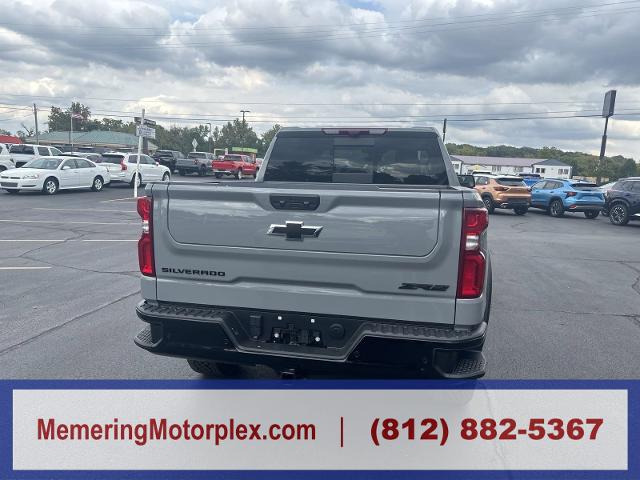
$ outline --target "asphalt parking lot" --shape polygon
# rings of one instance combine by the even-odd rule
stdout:
[[[153,356],[135,346],[132,339],[143,325],[133,310],[139,299],[139,288],[136,243],[141,227],[130,188],[116,185],[100,192],[61,192],[54,197],[38,194],[0,195],[0,371],[3,378],[198,378],[183,360]],[[493,308],[485,351],[489,362],[487,378],[519,379],[534,378],[556,379],[575,378],[640,378],[640,221],[625,227],[613,227],[605,217],[587,221],[581,213],[557,219],[532,211],[522,217],[499,211],[491,217],[489,234],[494,276]],[[272,378],[276,374],[263,368],[246,370],[247,378]],[[208,180],[189,176],[188,181],[200,182]]]

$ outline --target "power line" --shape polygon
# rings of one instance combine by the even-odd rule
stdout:
[[[513,15],[524,15],[534,13],[551,12],[580,9],[590,9],[636,3],[640,0],[630,0],[587,5],[582,4],[563,7],[540,9],[533,9],[508,12],[488,13],[467,15],[434,17],[418,19],[372,22],[362,22],[337,24],[333,23],[327,24],[314,24],[291,26],[276,25],[268,26],[252,26],[232,27],[236,30],[247,30],[251,31],[260,30],[305,29],[305,28],[328,27],[338,28],[350,26],[389,25],[400,25],[444,19],[446,20],[455,19],[487,17]],[[121,30],[155,30],[159,27],[155,26],[144,27],[142,26],[110,26],[87,24],[83,25],[73,24],[59,24],[55,25],[49,24],[0,22],[0,25],[21,26],[25,26],[37,28],[49,28],[53,26],[67,28],[83,28],[98,29]],[[220,27],[217,26],[213,27],[194,27],[193,30],[198,31],[219,31]]]
[[[331,34],[323,34],[319,36],[305,38],[279,37],[268,39],[262,38],[228,43],[226,42],[188,43],[169,43],[150,45],[117,45],[119,49],[132,50],[146,50],[222,46],[243,46],[270,43],[288,42],[288,44],[322,40],[332,40],[373,38],[398,33],[397,31],[391,32],[387,29],[379,33],[375,30],[363,32],[346,32]],[[576,18],[580,18],[636,12],[640,7],[629,7],[625,9],[595,12],[587,15],[568,13],[549,13],[537,15],[530,15],[531,18],[536,17],[561,16],[572,15]],[[538,22],[540,19],[532,21],[520,21],[470,26],[459,28],[432,29],[416,31],[417,34],[430,33],[436,33],[477,28],[497,27]],[[97,51],[111,48],[115,45],[91,45],[83,44],[83,49]],[[33,44],[5,44],[0,47],[8,49],[33,48]],[[471,22],[447,22],[442,24],[432,24],[430,27],[452,25]],[[394,30],[402,30],[424,28],[423,26],[417,27],[398,27]],[[498,21],[502,19],[491,19],[488,21]],[[560,19],[550,18],[552,22]]]
[[[352,103],[348,102],[333,103],[327,102],[279,102],[249,101],[245,100],[239,101],[192,100],[171,99],[167,98],[163,99],[121,98],[87,97],[83,97],[84,100],[123,102],[153,103],[207,104],[230,105],[236,106],[249,105],[301,106],[381,106],[483,106],[516,105],[578,104],[589,105],[598,105],[602,102],[594,102],[570,100],[547,100],[524,102],[408,102],[401,103],[397,102],[374,102],[368,103],[356,102]],[[77,100],[80,96],[52,96],[6,93],[0,93],[0,97],[4,96],[13,97],[22,97],[32,99],[62,99],[66,100],[70,99]]]

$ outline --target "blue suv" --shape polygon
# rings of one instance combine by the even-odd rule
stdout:
[[[604,195],[595,184],[569,179],[545,179],[533,185],[531,189],[531,207],[547,210],[550,215],[554,217],[559,217],[563,216],[565,212],[583,212],[586,218],[593,219],[597,217],[605,203]]]
[[[611,223],[615,225],[626,225],[630,219],[638,219],[637,215],[640,215],[640,177],[632,177],[619,180],[606,194],[606,204],[603,211],[608,212]]]

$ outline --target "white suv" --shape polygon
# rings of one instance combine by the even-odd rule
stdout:
[[[134,186],[134,176],[136,169],[137,157],[137,153],[112,152],[102,154],[99,164],[107,168],[111,177],[111,182],[124,182]],[[170,170],[166,166],[160,165],[147,155],[143,154],[140,159],[139,166],[139,176],[137,177],[138,185],[154,181],[170,181]]]
[[[10,156],[16,167],[21,167],[32,160],[46,156],[57,156],[62,153],[57,148],[48,146],[31,144],[13,144],[9,149]]]

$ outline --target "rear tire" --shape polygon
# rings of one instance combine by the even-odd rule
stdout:
[[[243,172],[242,169],[238,169],[238,170],[235,175],[234,175],[237,180],[243,180],[244,178]]]
[[[591,210],[592,211],[585,211],[584,214],[587,219],[595,219],[600,213],[599,211],[595,211]]]
[[[189,359],[187,361],[191,369],[196,372],[199,373],[208,378],[236,378],[242,375],[242,369],[239,365],[209,361]]]
[[[198,172],[198,175],[202,177],[205,176],[206,176],[206,168],[203,164],[202,168],[201,166]]]
[[[91,188],[94,192],[99,192],[103,189],[104,185],[102,177],[98,176],[94,178]]]
[[[51,177],[45,180],[43,186],[43,191],[45,194],[52,195],[56,194],[58,191],[58,186],[59,188],[58,182],[55,178]]]
[[[482,199],[483,203],[489,214],[490,214],[494,213],[495,207],[494,207],[492,198],[488,195],[486,195],[482,197]]]
[[[562,202],[560,199],[556,199],[551,202],[551,203],[549,207],[549,214],[553,217],[562,217],[564,214],[564,207]]]
[[[518,207],[514,208],[514,213],[519,216],[524,215],[527,213],[528,209],[528,207]]]
[[[623,226],[627,224],[629,220],[629,214],[627,206],[623,203],[616,203],[610,208],[609,213],[609,219],[612,224],[619,226]]]

